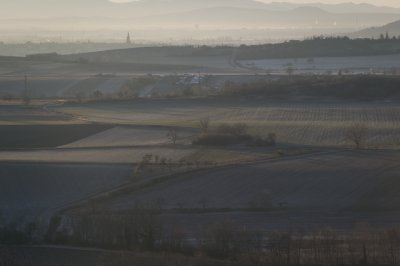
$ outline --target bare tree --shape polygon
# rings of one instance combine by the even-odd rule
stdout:
[[[207,117],[205,118],[204,118],[199,121],[199,125],[202,132],[204,134],[208,133],[209,128],[210,124],[210,119],[211,118]]]
[[[136,167],[134,169],[134,176],[132,177],[136,178],[140,176],[144,171],[148,170],[152,171],[151,165],[152,166],[151,162],[153,158],[153,154],[147,154],[145,155],[144,155],[141,161],[137,163]]]
[[[175,145],[177,141],[178,137],[178,135],[176,129],[172,128],[170,128],[169,131],[166,136],[167,136],[168,139]]]
[[[261,209],[266,209],[272,207],[272,196],[271,192],[267,189],[263,189],[265,190],[260,191],[254,195],[252,200],[249,202],[249,206],[250,208]]]
[[[286,70],[286,73],[290,76],[292,76],[293,75],[295,70],[292,66],[288,66]]]
[[[360,123],[350,126],[348,129],[345,136],[346,140],[353,142],[356,148],[357,149],[361,149],[365,143],[367,136],[367,127],[363,124],[358,124]]]

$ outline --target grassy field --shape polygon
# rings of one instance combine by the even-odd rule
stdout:
[[[372,71],[379,73],[395,68],[396,69],[400,67],[399,59],[400,57],[399,53],[393,55],[362,56],[338,57],[316,57],[311,60],[308,58],[293,58],[275,59],[253,60],[246,60],[237,62],[242,66],[252,69],[256,72],[266,71],[277,74],[287,74],[287,70],[289,67],[293,69],[295,74],[325,74],[329,72],[337,74],[340,70],[349,72],[355,74],[368,74]]]
[[[155,126],[151,127],[147,126],[117,126],[110,129],[89,136],[63,146],[65,148],[79,148],[102,147],[120,147],[139,146],[162,145],[170,144],[172,142],[168,139],[167,134],[170,128]],[[198,133],[198,130],[184,128],[179,130],[177,143],[182,144],[190,142],[190,138]]]

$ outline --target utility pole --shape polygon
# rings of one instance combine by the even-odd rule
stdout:
[[[25,105],[29,105],[30,104],[30,100],[28,88],[28,78],[26,74],[24,77],[24,91],[22,96],[23,96],[22,98],[23,102]]]

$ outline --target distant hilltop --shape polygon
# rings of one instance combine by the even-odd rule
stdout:
[[[353,37],[372,38],[380,38],[383,33],[386,37],[386,33],[392,38],[398,36],[400,36],[400,20],[378,27],[373,27],[362,30],[352,34]]]
[[[130,18],[159,15],[168,13],[185,12],[199,9],[219,7],[230,7],[252,9],[275,11],[286,11],[295,9],[299,7],[315,7],[331,13],[400,13],[400,9],[396,8],[377,6],[369,4],[355,4],[351,3],[331,4],[314,3],[308,4],[297,4],[281,2],[265,3],[253,0],[203,0],[199,1],[179,0],[149,0],[133,1],[129,3],[122,3],[118,4],[105,0],[87,0],[83,1],[79,0],[58,1],[38,0],[16,0],[12,1],[8,1],[7,5],[3,5],[0,11],[1,18],[11,18],[10,13],[15,17],[23,18],[27,17],[36,18],[49,14],[48,17],[63,17],[67,14],[71,14],[71,16],[88,17],[99,17]],[[26,7],[21,10],[21,6]]]

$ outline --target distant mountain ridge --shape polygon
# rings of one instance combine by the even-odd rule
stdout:
[[[301,6],[290,9],[272,11],[268,9],[225,6],[216,6],[163,14],[149,15],[138,17],[127,18],[99,17],[66,17],[47,19],[22,19],[4,20],[0,24],[0,29],[7,29],[11,27],[19,29],[25,29],[27,23],[32,27],[51,29],[56,27],[67,30],[73,27],[83,30],[102,29],[121,29],[128,30],[134,28],[180,28],[193,29],[197,28],[206,29],[215,28],[213,29],[267,28],[308,28],[312,27],[319,28],[341,28],[352,29],[363,28],[386,24],[393,21],[400,19],[400,14],[392,13],[331,13],[319,7],[309,6]],[[172,2],[177,3],[184,0],[171,0]],[[227,0],[217,0],[224,2]]]
[[[70,0],[66,1],[42,0],[4,0],[5,2],[0,10],[0,15],[4,18],[11,18],[10,16],[22,18],[28,17],[33,18],[43,17],[44,13],[46,17],[85,16],[83,17],[102,16],[117,18],[128,18],[149,16],[190,11],[200,9],[218,7],[230,7],[267,10],[272,11],[286,11],[302,7],[313,7],[321,9],[331,13],[395,13],[400,14],[400,9],[398,8],[376,6],[369,4],[356,4],[352,3],[330,4],[317,3],[299,4],[284,2],[279,2],[265,3],[254,0],[203,0],[199,1],[195,0],[143,0],[126,3],[113,3],[107,0]]]
[[[233,7],[218,7],[199,9],[191,11],[175,13],[163,15],[146,17],[141,18],[136,22],[150,26],[155,26],[161,20],[164,26],[178,26],[183,25],[188,26],[197,25],[209,27],[219,27],[223,28],[236,27],[257,27],[264,28],[273,27],[277,28],[282,27],[340,27],[344,28],[359,27],[366,27],[376,25],[382,25],[400,18],[400,14],[390,13],[391,14],[381,13],[341,13],[339,14],[331,13],[320,8],[311,6],[301,6],[296,8],[287,10],[273,11],[266,9],[243,8]]]
[[[128,3],[113,3],[107,0],[2,0],[2,8],[0,8],[0,33],[3,37],[0,41],[11,42],[15,40],[20,41],[43,41],[47,42],[69,40],[92,40],[111,41],[118,40],[128,32],[136,32],[135,40],[155,40],[160,43],[168,40],[172,42],[181,41],[190,42],[197,39],[218,42],[234,39],[235,42],[279,39],[304,38],[316,35],[341,35],[345,33],[387,24],[400,19],[400,9],[363,4],[344,3],[340,4],[323,4],[319,3],[303,4],[297,4],[281,2],[268,3],[252,0],[142,0]],[[255,32],[260,30],[272,30],[264,35]],[[242,31],[232,34],[227,30],[238,30]],[[167,30],[177,31],[171,34]]]
[[[332,13],[400,13],[400,8],[396,8],[384,6],[380,6],[369,4],[364,3],[358,4],[350,2],[345,3],[331,4],[326,4],[318,2],[312,3],[301,4],[297,4],[286,2],[273,2],[265,5],[271,10],[284,10],[293,9],[297,7],[316,7]]]

